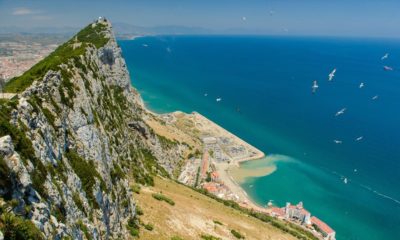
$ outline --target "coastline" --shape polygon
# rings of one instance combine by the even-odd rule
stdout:
[[[169,138],[180,141],[182,136],[192,138],[200,144],[195,146],[196,151],[202,149],[203,161],[200,160],[200,165],[194,164],[195,158],[192,157],[186,161],[186,165],[192,165],[198,171],[188,171],[189,181],[191,173],[197,172],[196,184],[189,184],[185,182],[186,178],[181,179],[182,174],[187,170],[182,171],[178,179],[183,184],[202,188],[219,198],[236,202],[241,207],[279,219],[291,222],[319,239],[323,239],[323,235],[314,228],[310,228],[311,222],[304,224],[297,221],[295,217],[284,215],[284,208],[271,206],[266,201],[265,206],[258,203],[249,196],[244,188],[240,186],[238,176],[235,180],[235,174],[231,171],[241,168],[241,164],[251,161],[264,160],[271,161],[270,156],[267,157],[263,152],[197,112],[187,113],[177,111],[170,113],[156,113],[147,108],[138,91],[138,101],[143,108],[145,116],[144,118],[146,123],[153,122],[158,122],[158,130],[152,128],[157,132],[161,129],[169,131],[174,134],[178,133],[181,134],[177,139],[175,134]],[[244,177],[255,176],[263,176],[268,175],[275,171],[276,166],[270,166],[266,166],[256,169],[244,170],[251,171],[251,174],[243,174]],[[317,220],[318,227],[321,226],[328,230],[330,239],[335,239],[336,232],[325,223],[314,216],[312,217]],[[218,146],[220,151],[218,154],[223,156],[213,156],[213,150],[212,146]],[[202,173],[200,178],[203,182],[197,185],[197,180],[200,169]],[[307,210],[303,209],[301,201],[296,207],[301,205],[300,210],[310,214]],[[214,175],[207,181],[205,173],[207,173],[207,178]],[[209,165],[204,169],[204,164]],[[189,122],[193,124],[185,125]],[[229,148],[237,148],[233,150]],[[156,124],[151,127],[157,126]]]
[[[167,116],[175,116],[181,114],[192,117],[196,123],[204,127],[212,129],[222,135],[227,136],[233,139],[238,143],[242,145],[246,146],[246,148],[251,149],[254,155],[234,159],[230,162],[226,163],[215,163],[216,171],[218,172],[220,180],[232,193],[238,197],[236,201],[241,206],[261,212],[266,213],[270,213],[269,209],[260,205],[250,198],[245,189],[241,187],[239,183],[235,179],[232,173],[233,168],[240,168],[240,164],[250,161],[260,160],[266,157],[265,153],[250,144],[227,130],[204,116],[197,112],[193,112],[189,114],[180,111],[176,111],[171,113],[160,114],[153,111],[146,106],[142,98],[138,92],[139,96],[139,100],[140,104],[146,112],[150,114],[158,117]]]

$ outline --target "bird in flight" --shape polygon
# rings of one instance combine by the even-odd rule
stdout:
[[[364,87],[364,83],[362,83],[364,82],[360,83],[359,88],[363,88]]]
[[[346,109],[347,108],[344,108],[342,109],[335,114],[336,117],[345,113]]]
[[[361,137],[357,137],[356,140],[357,141],[361,141],[363,138],[363,136],[359,136]]]
[[[315,93],[319,86],[318,87],[317,81],[313,81],[312,92],[313,93]]]
[[[385,53],[384,57],[383,55],[381,59],[382,60],[387,59],[389,57],[389,53]]]
[[[216,101],[219,102],[223,99],[221,98],[217,98]]]
[[[384,70],[387,71],[393,71],[393,68],[388,66],[383,66]]]
[[[380,96],[376,95],[372,97],[372,101],[373,100],[379,99],[377,98]]]
[[[342,144],[342,141],[340,140],[334,140],[333,139],[334,143],[338,144]]]
[[[329,79],[327,80],[332,81],[334,77],[336,72],[336,68],[334,69],[333,69],[331,73],[328,75]]]

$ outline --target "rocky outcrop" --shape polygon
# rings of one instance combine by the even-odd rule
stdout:
[[[66,48],[75,54],[68,57],[55,68],[46,70],[43,76],[35,81],[18,96],[14,103],[3,107],[11,108],[7,123],[25,138],[11,132],[0,138],[0,153],[8,167],[9,173],[12,177],[11,198],[18,202],[17,206],[13,206],[13,211],[22,213],[34,222],[47,238],[61,239],[66,236],[75,239],[110,239],[125,238],[129,234],[126,228],[127,222],[135,218],[135,203],[129,185],[130,178],[144,184],[151,184],[150,176],[156,174],[171,175],[178,165],[188,147],[179,143],[166,147],[161,143],[159,137],[143,122],[143,117],[148,114],[141,104],[140,96],[135,89],[131,87],[129,74],[120,50],[113,35],[111,25],[106,19],[100,19],[83,30],[58,50]],[[92,34],[97,34],[101,38],[91,41]],[[21,143],[26,145],[25,149],[20,148]]]

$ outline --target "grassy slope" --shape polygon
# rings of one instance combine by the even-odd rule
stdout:
[[[231,232],[232,229],[238,231],[248,239],[286,239],[295,239],[294,237],[277,229],[269,224],[265,223],[229,207],[223,205],[210,198],[191,189],[176,183],[172,181],[159,178],[155,178],[155,187],[146,187],[141,190],[140,194],[134,194],[138,204],[143,210],[144,214],[140,218],[142,222],[146,224],[150,223],[154,225],[154,229],[150,231],[141,228],[139,239],[166,239],[170,240],[173,236],[178,236],[183,239],[200,239],[201,234],[210,234],[225,239],[236,239]],[[158,201],[151,196],[156,192],[160,192],[174,201],[176,205],[172,206],[163,201]],[[213,221],[217,221],[223,224],[221,226]]]

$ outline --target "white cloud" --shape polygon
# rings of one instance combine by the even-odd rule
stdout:
[[[11,13],[14,15],[28,15],[36,13],[32,10],[28,8],[24,8],[22,7],[20,8],[15,8],[13,12]]]

